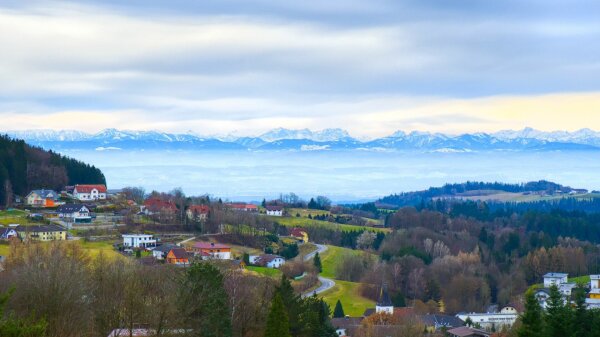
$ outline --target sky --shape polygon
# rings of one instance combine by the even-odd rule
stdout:
[[[77,129],[91,133],[110,128],[241,135],[257,134],[276,127],[321,129],[342,128],[359,137],[385,136],[397,130],[453,133],[484,132],[531,127],[543,130],[600,129],[600,2],[584,1],[522,0],[494,1],[466,0],[457,1],[307,0],[303,1],[247,0],[160,1],[156,0],[108,1],[4,1],[0,5],[0,130],[47,129]]]

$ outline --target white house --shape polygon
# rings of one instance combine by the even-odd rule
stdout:
[[[465,321],[470,318],[470,319],[474,324],[478,324],[482,328],[488,330],[492,330],[492,328],[499,330],[504,326],[511,327],[516,321],[518,317],[518,312],[514,307],[509,306],[502,308],[501,312],[493,313],[461,313],[456,315],[460,320]]]
[[[70,222],[80,223],[85,222],[91,222],[91,216],[89,208],[84,205],[80,204],[65,204],[57,207],[57,213],[59,217],[65,221]]]
[[[559,286],[562,284],[568,283],[568,274],[564,273],[548,273],[544,275],[544,287],[549,288],[553,285],[555,285]]]
[[[547,302],[549,295],[549,288],[554,285],[558,286],[558,289],[564,297],[566,303],[571,296],[572,290],[576,287],[576,283],[568,283],[568,274],[564,273],[547,273],[544,277],[544,288],[538,289],[535,293],[536,297],[539,302],[541,307],[545,309],[547,306]]]
[[[152,248],[156,246],[157,241],[153,235],[145,234],[123,234],[123,246],[127,248]]]
[[[283,216],[283,210],[284,210],[283,206],[266,206],[266,214],[270,216],[279,216],[279,217]]]
[[[97,185],[75,185],[73,192],[73,197],[81,201],[85,201],[106,200],[107,198],[107,189],[105,185],[95,184]]]
[[[267,254],[257,256],[253,255],[249,257],[249,262],[252,264],[265,267],[272,268],[280,268],[285,262],[285,258],[277,255]]]
[[[18,234],[16,230],[14,229],[19,225],[14,225],[10,226],[5,228],[5,227],[0,226],[0,239],[4,239],[5,240],[18,237]]]

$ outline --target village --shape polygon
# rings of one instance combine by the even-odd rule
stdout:
[[[361,336],[366,323],[381,336],[407,324],[417,326],[428,334],[462,337],[471,336],[500,336],[514,325],[523,309],[523,305],[490,306],[486,312],[462,312],[447,314],[441,309],[431,312],[408,305],[400,307],[394,305],[385,282],[378,285],[377,301],[363,305],[364,311],[359,315],[343,314],[340,301],[348,303],[347,299],[330,295],[341,282],[319,274],[322,269],[322,258],[328,259],[328,251],[340,248],[313,242],[309,236],[310,230],[299,225],[308,224],[315,218],[333,217],[317,208],[305,210],[288,207],[281,200],[265,201],[260,205],[245,203],[201,200],[199,204],[188,204],[183,208],[175,201],[159,193],[134,201],[132,191],[107,189],[105,185],[81,185],[69,186],[59,192],[47,189],[32,190],[26,197],[15,199],[14,208],[6,211],[0,229],[1,250],[0,269],[10,253],[10,246],[68,241],[81,242],[82,247],[90,246],[90,252],[118,256],[147,266],[167,264],[177,268],[186,268],[195,263],[217,263],[224,267],[270,277],[280,277],[282,269],[290,268],[283,274],[290,276],[297,291],[303,296],[324,295],[335,309],[331,322],[338,336]],[[568,275],[563,273],[547,273],[535,293],[541,307],[545,309],[550,287],[556,286],[567,302],[576,284],[568,281]],[[600,275],[590,275],[586,303],[589,308],[600,308]],[[251,228],[244,228],[243,223],[249,215],[270,221],[294,220],[287,226],[278,226],[276,235],[270,234],[260,221]],[[247,232],[259,233],[270,241],[266,244],[246,246],[236,235]],[[241,219],[242,225],[234,226],[231,219],[220,218],[218,225],[211,230],[206,229],[212,212],[224,212]],[[374,220],[370,223],[365,220],[355,227],[366,232],[386,230]],[[175,224],[179,213],[183,220],[202,231],[162,223]],[[127,336],[131,329],[116,328],[108,337]],[[152,336],[151,329],[138,328],[135,336]],[[347,218],[352,216],[340,214],[337,218]],[[305,211],[306,219],[299,213]],[[307,268],[306,264],[317,267]]]

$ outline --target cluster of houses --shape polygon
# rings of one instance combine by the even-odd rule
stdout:
[[[157,260],[176,265],[185,266],[189,265],[193,259],[206,260],[233,260],[232,249],[230,246],[224,244],[212,242],[196,242],[192,245],[181,246],[167,243],[159,244],[159,240],[150,234],[122,234],[123,241],[122,245],[124,251],[131,253],[135,250],[144,250],[152,252],[152,257]],[[279,268],[285,263],[285,259],[280,256],[271,254],[249,255],[249,264],[271,268]]]
[[[430,333],[442,331],[446,331],[447,335],[453,337],[488,337],[492,336],[491,331],[498,331],[505,327],[510,327],[515,323],[518,317],[518,312],[514,307],[510,306],[505,307],[500,310],[486,313],[461,313],[454,316],[441,314],[431,314],[419,315],[415,313],[413,308],[409,307],[395,308],[388,293],[385,283],[381,288],[378,300],[375,307],[367,309],[361,317],[350,317],[336,318],[332,319],[332,323],[336,329],[338,336],[350,337],[356,335],[357,331],[363,326],[363,321],[374,314],[385,314],[395,317],[399,322],[406,318],[412,318],[421,323],[426,331]],[[392,330],[396,328],[394,325],[382,325],[373,327],[383,336],[388,332],[392,335]]]
[[[69,197],[70,198],[81,201],[98,201],[107,199],[107,189],[105,185],[99,184],[80,184],[82,185],[67,186],[64,192],[60,193],[49,189],[40,189],[32,190],[24,199],[24,201],[27,206],[44,208],[49,207],[55,207],[61,204],[61,196]]]
[[[28,226],[13,224],[6,227],[0,227],[0,239],[7,240],[20,239],[24,241],[58,241],[67,239],[67,230],[60,226],[52,224],[48,225],[28,225]]]
[[[545,309],[548,305],[548,301],[550,293],[550,287],[556,286],[564,298],[565,302],[569,302],[572,294],[573,289],[578,285],[573,282],[568,282],[568,273],[558,273],[552,272],[544,275],[543,287],[536,290],[535,295],[539,302],[541,307]],[[590,309],[600,308],[600,275],[590,275],[590,281],[587,290],[586,306]]]

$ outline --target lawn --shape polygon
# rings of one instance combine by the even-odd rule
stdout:
[[[328,250],[324,252],[321,256],[321,258],[323,269],[321,276],[329,278],[335,278],[335,270],[336,266],[340,263],[341,259],[345,254],[358,255],[363,254],[363,251],[346,248],[339,247],[335,246],[328,246]]]
[[[352,231],[365,230],[369,230],[379,232],[389,232],[389,229],[379,228],[374,228],[366,226],[358,226],[343,224],[339,224],[326,221],[315,220],[302,217],[269,217],[272,221],[277,222],[281,225],[287,227],[301,227],[305,228],[316,227],[322,227],[334,230]]]
[[[0,256],[8,256],[10,250],[10,246],[7,244],[0,244]]]
[[[248,265],[247,270],[269,277],[277,279],[281,278],[282,273],[281,271],[277,269],[264,267],[254,266],[249,266]]]
[[[360,317],[366,309],[375,307],[375,302],[365,298],[359,295],[359,289],[360,283],[341,281],[335,280],[336,284],[333,288],[322,294],[323,299],[330,307],[332,311],[338,299],[341,301],[345,314],[355,317]]]
[[[113,241],[90,241],[86,242],[83,240],[79,240],[77,241],[73,241],[78,243],[83,249],[89,253],[90,257],[94,258],[102,252],[106,257],[111,258],[119,258],[124,257],[113,249]]]

